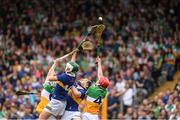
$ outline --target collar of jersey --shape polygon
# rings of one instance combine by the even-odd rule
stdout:
[[[101,87],[99,84],[95,84],[95,86],[99,86],[98,87],[105,90],[106,88]]]
[[[66,74],[72,77],[75,77],[75,73],[71,72],[65,72]]]

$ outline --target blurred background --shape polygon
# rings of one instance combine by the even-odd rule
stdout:
[[[93,25],[97,24],[97,17],[102,16],[106,28],[102,36],[103,42],[103,47],[100,56],[102,58],[104,75],[109,77],[110,81],[110,85],[108,89],[107,110],[107,115],[108,119],[180,119],[180,74],[178,71],[180,68],[180,0],[163,0],[159,1],[155,0],[67,0],[1,0],[0,5],[0,119],[35,119],[39,116],[34,110],[40,99],[40,94],[24,96],[16,96],[14,91],[22,90],[40,92],[48,70],[54,59],[64,55],[77,46],[77,45],[87,33],[87,27]],[[86,77],[96,82],[96,67],[94,63],[96,55],[96,50],[85,52],[78,54],[77,61],[81,67],[77,79]],[[66,61],[56,70],[63,73]],[[90,39],[95,39],[92,35]]]

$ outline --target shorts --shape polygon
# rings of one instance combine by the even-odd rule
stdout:
[[[51,115],[47,120],[57,120],[55,116]]]
[[[99,120],[98,115],[96,114],[85,113],[87,112],[83,113],[82,112],[81,119],[84,120]]]
[[[39,113],[41,113],[48,103],[49,103],[50,99],[49,98],[50,94],[51,93],[47,92],[44,88],[41,93],[41,99],[39,103],[36,108],[36,111]]]
[[[56,116],[60,115],[60,116],[64,114],[62,113],[64,113],[67,102],[65,100],[59,101],[61,100],[52,99],[51,100],[47,105],[44,110],[47,112],[51,113],[52,115]]]
[[[80,117],[80,112],[78,111],[65,111],[61,119],[64,120],[71,120],[75,118],[80,118],[81,116]]]

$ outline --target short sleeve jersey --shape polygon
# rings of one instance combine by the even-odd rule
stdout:
[[[87,96],[85,101],[85,105],[84,112],[87,112],[93,114],[98,114],[100,107],[106,95],[107,91],[105,88],[102,88],[98,86],[92,86],[88,88],[87,92]]]

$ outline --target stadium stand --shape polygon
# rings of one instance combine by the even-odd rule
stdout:
[[[174,73],[179,70],[180,46],[180,1],[176,0],[164,0],[160,1],[152,0],[111,0],[107,1],[99,0],[88,0],[82,1],[68,0],[37,0],[5,0],[0,2],[0,92],[0,119],[6,118],[9,119],[34,119],[38,118],[38,114],[34,111],[40,98],[40,94],[35,94],[24,96],[16,96],[14,91],[21,90],[40,92],[41,88],[49,67],[54,58],[60,57],[69,52],[74,48],[87,32],[87,26],[97,24],[97,16],[103,16],[104,22],[106,29],[103,35],[103,48],[100,55],[103,61],[103,70],[105,75],[109,76],[110,82],[108,101],[108,119],[113,119],[117,118],[128,119],[132,118],[137,119],[180,119],[180,98],[179,83],[173,91],[160,92],[151,102],[147,99],[155,90],[165,82],[173,80]],[[86,77],[95,81],[96,73],[94,62],[96,54],[96,50],[83,53],[77,56],[81,69],[77,78]],[[56,70],[63,72],[63,66]],[[90,39],[94,39],[92,35]]]

